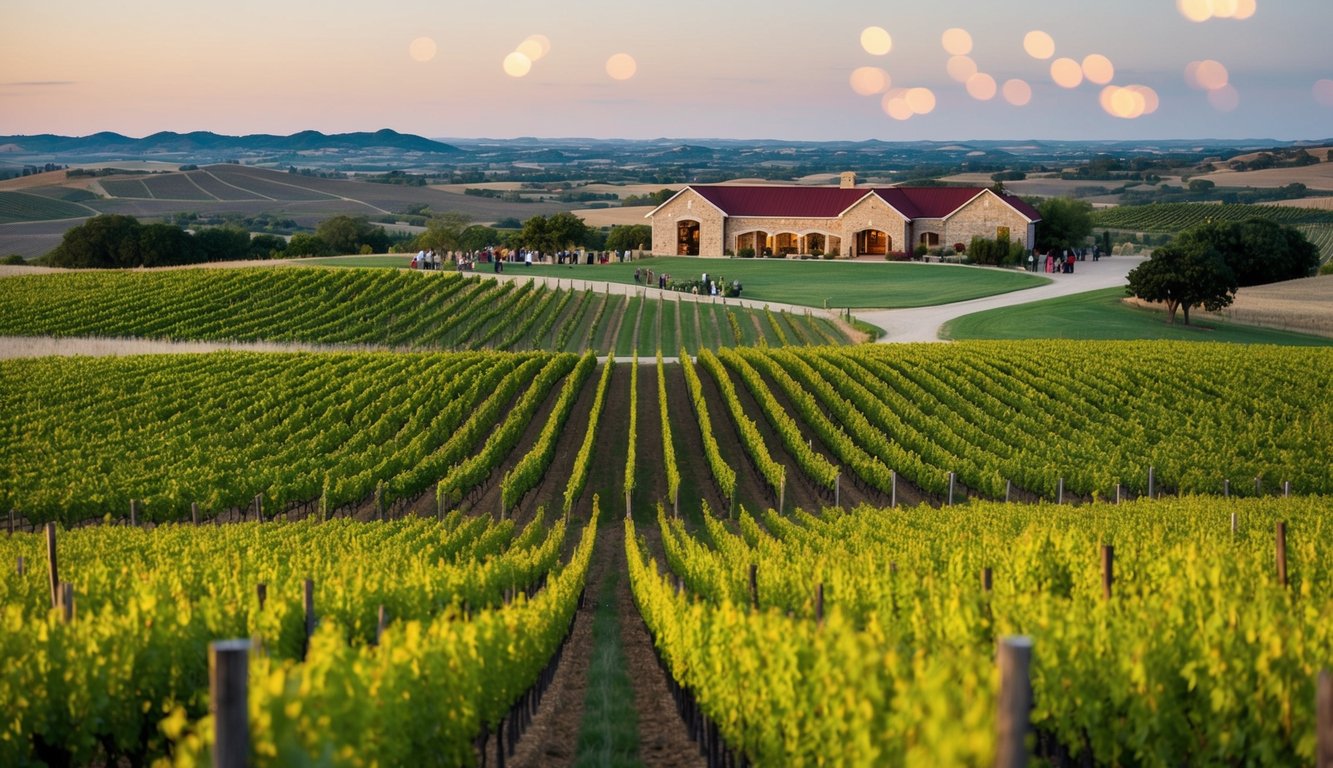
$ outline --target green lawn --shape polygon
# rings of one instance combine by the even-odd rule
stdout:
[[[1124,288],[1110,288],[1016,306],[989,310],[962,317],[947,323],[940,333],[943,338],[958,340],[973,339],[1017,339],[1062,338],[1093,340],[1161,339],[1295,345],[1333,346],[1333,339],[1264,328],[1212,321],[1200,322],[1196,316],[1189,327],[1181,324],[1182,316],[1178,314],[1176,326],[1165,323],[1165,312],[1130,306],[1119,301],[1125,296]]]
[[[569,266],[543,265],[505,265],[508,272],[633,284],[635,268],[647,268],[679,278],[699,278],[704,272],[727,281],[740,280],[743,286],[742,298],[817,307],[902,308],[943,304],[999,294],[1044,284],[1049,279],[1025,273],[997,269],[931,264],[762,259],[704,259],[689,257],[658,257],[623,263]],[[410,255],[395,254],[306,259],[303,265],[407,267]],[[479,265],[478,274],[490,274],[490,265]]]

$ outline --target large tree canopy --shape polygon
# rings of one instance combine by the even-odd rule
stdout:
[[[1256,218],[1240,222],[1207,222],[1181,232],[1174,241],[1182,244],[1203,243],[1218,253],[1234,273],[1239,286],[1257,285],[1310,276],[1318,268],[1319,250],[1299,230],[1265,219]]]
[[[1128,293],[1144,300],[1165,303],[1170,323],[1174,323],[1177,309],[1183,309],[1184,324],[1188,325],[1190,309],[1200,305],[1210,312],[1222,309],[1231,303],[1238,286],[1234,273],[1219,253],[1206,242],[1197,240],[1188,242],[1174,242],[1157,249],[1150,258],[1128,273]]]
[[[326,244],[335,254],[355,254],[365,250],[372,253],[384,253],[388,251],[390,239],[383,227],[371,224],[367,218],[339,215],[321,222],[316,231],[316,236]]]
[[[1036,226],[1035,249],[1043,251],[1058,249],[1082,247],[1092,232],[1092,206],[1085,201],[1063,198],[1050,198],[1040,202],[1037,207],[1042,219]]]
[[[125,268],[166,266],[230,260],[265,258],[280,254],[284,244],[280,237],[265,236],[258,249],[247,231],[238,228],[222,227],[201,229],[193,235],[176,225],[163,223],[141,224],[133,217],[121,215],[99,215],[66,232],[60,245],[43,259],[43,263],[54,266],[78,268]]]

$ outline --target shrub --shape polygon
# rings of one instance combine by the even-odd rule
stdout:
[[[738,250],[736,255],[740,258],[753,258],[755,255],[755,249],[750,247],[742,248]]]

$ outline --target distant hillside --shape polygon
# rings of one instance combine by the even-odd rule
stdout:
[[[342,150],[363,151],[383,149],[438,155],[458,155],[466,152],[452,145],[418,136],[383,129],[373,133],[363,132],[327,135],[316,131],[304,131],[288,136],[257,134],[242,136],[228,136],[207,132],[193,132],[189,133],[161,132],[136,140],[110,131],[83,137],[68,137],[45,134],[29,136],[0,136],[0,146],[6,152],[28,154],[73,154],[82,155],[113,154],[124,157],[185,153],[200,154]]]

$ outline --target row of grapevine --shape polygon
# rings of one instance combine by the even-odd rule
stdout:
[[[1315,672],[1333,665],[1333,577],[1328,498],[1299,499],[1176,499],[1060,512],[1044,506],[984,504],[942,509],[825,511],[819,514],[740,516],[738,534],[706,518],[707,532],[698,534],[658,513],[669,573],[660,574],[631,530],[626,537],[634,592],[666,665],[733,746],[758,764],[927,762],[978,764],[992,761],[997,676],[993,666],[994,642],[1003,635],[1025,635],[1033,639],[1033,718],[1041,753],[1096,765],[1310,764],[1314,761]],[[1288,583],[1282,583],[1275,560],[1274,530],[1283,521]]]
[[[689,356],[682,351],[679,360],[686,383],[686,387],[701,435],[705,460],[723,498],[729,500],[734,500],[737,480],[735,471],[721,454],[713,431],[711,418],[701,382]]]
[[[667,485],[667,498],[675,510],[678,504],[679,485],[681,480],[673,442],[670,415],[668,405],[667,389],[663,357],[659,349],[656,362],[658,403],[661,433],[663,437],[662,459]]]
[[[1267,205],[1192,203],[1154,203],[1144,205],[1118,206],[1097,210],[1092,215],[1093,227],[1142,231],[1177,232],[1195,225],[1211,221],[1243,221],[1255,218],[1267,219],[1284,224],[1333,224],[1333,212],[1322,209]]]
[[[772,458],[756,423],[745,412],[728,373],[718,358],[706,350],[700,350],[699,364],[710,373],[719,388],[724,406],[738,430],[742,445],[756,469],[772,489],[775,500],[780,500],[785,488],[785,467]]]
[[[626,515],[630,515],[632,496],[636,483],[637,461],[637,428],[639,359],[636,353],[631,361],[630,369],[628,435],[623,482],[623,488],[626,499]]]
[[[607,389],[614,370],[614,359],[608,359],[605,364],[595,392],[594,399],[587,421],[584,438],[576,455],[570,478],[565,490],[562,510],[567,517],[584,489],[593,456],[593,448],[598,425],[602,414]]]
[[[570,384],[563,386],[552,411],[548,416],[536,441],[527,454],[507,473],[501,482],[501,516],[513,507],[521,497],[540,482],[554,455],[556,442],[578,397],[582,383],[586,378],[586,370],[596,363],[591,353],[583,356]]]
[[[262,341],[425,348],[581,351],[595,347],[605,353],[612,342],[599,344],[601,335],[614,332],[608,326],[630,299],[625,296],[582,291],[575,302],[573,286],[549,288],[537,282],[503,281],[455,272],[414,273],[408,270],[296,267],[265,269],[209,269],[124,272],[104,271],[22,276],[0,281],[0,335],[98,336],[211,341]],[[818,343],[846,343],[845,339],[832,337],[816,318],[769,312],[775,324],[780,316],[790,328],[804,326]],[[693,328],[679,340],[664,335],[665,349],[709,345]],[[709,303],[681,303],[681,313],[707,311]],[[738,308],[734,311],[749,321],[761,311]],[[659,302],[653,313],[661,317],[668,310]],[[710,326],[720,322],[708,311]],[[678,304],[667,302],[673,313]]]
[[[59,579],[74,586],[72,621],[51,608],[44,536],[20,533],[0,540],[0,559],[8,564],[0,585],[5,629],[0,634],[0,652],[13,661],[0,675],[0,695],[6,715],[0,726],[0,764],[115,762],[119,755],[138,763],[166,751],[160,721],[203,717],[207,704],[206,643],[221,637],[253,637],[273,667],[299,667],[307,644],[302,592],[305,578],[313,581],[313,605],[320,626],[305,659],[319,659],[323,648],[337,646],[342,652],[395,658],[397,638],[417,638],[423,625],[471,626],[459,619],[501,610],[508,596],[540,592],[557,575],[565,543],[565,524],[539,515],[520,532],[511,523],[464,517],[454,511],[439,521],[417,518],[372,524],[347,521],[249,524],[218,527],[166,526],[151,529],[99,526],[57,533]],[[389,632],[374,649],[381,605],[391,621]],[[251,689],[267,688],[260,676]]]

